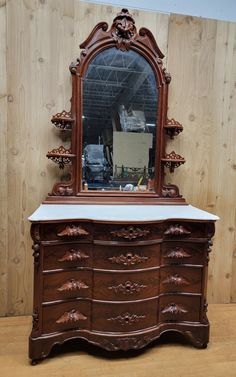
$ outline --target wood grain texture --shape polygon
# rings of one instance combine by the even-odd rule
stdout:
[[[7,311],[7,256],[8,252],[7,241],[7,228],[8,224],[7,213],[8,207],[7,184],[7,108],[7,76],[6,53],[6,2],[0,2],[0,178],[0,215],[1,219],[0,228],[0,300],[0,315],[4,315]]]
[[[174,144],[177,154],[180,150],[188,162],[172,176],[168,175],[166,180],[177,184],[188,202],[201,208],[218,214],[221,219],[216,225],[216,234],[209,269],[208,302],[228,302],[236,300],[235,277],[236,272],[235,255],[235,235],[236,215],[235,208],[236,186],[236,152],[235,145],[236,133],[235,122],[236,116],[235,101],[236,79],[236,24],[190,17],[173,15],[170,19],[168,53],[168,68],[172,74],[173,80],[170,90],[169,116],[174,117],[184,124],[184,132],[178,138],[169,144],[168,150],[172,150]]]
[[[31,246],[27,216],[33,212],[51,190],[53,183],[57,181],[58,168],[44,158],[47,152],[61,143],[58,133],[49,122],[53,114],[64,109],[68,110],[71,91],[69,64],[79,56],[79,45],[86,37],[96,23],[103,20],[110,24],[119,8],[103,5],[95,5],[73,0],[34,0],[16,1],[10,0],[6,2],[1,1],[0,14],[1,43],[0,66],[1,78],[0,82],[1,144],[1,180],[0,184],[1,198],[1,272],[0,315],[28,314],[32,309],[32,269]],[[173,176],[167,175],[166,182],[171,181],[177,183],[188,202],[219,215],[222,220],[217,224],[214,251],[211,255],[209,282],[209,302],[225,302],[236,301],[235,213],[236,161],[234,141],[236,112],[235,104],[236,78],[236,24],[183,16],[160,14],[129,9],[135,16],[137,27],[146,26],[152,31],[160,48],[166,56],[166,61],[173,78],[170,88],[169,117],[174,117],[185,125],[184,132],[170,144],[167,151],[171,152],[173,144],[175,151],[186,157],[187,163],[176,171]],[[192,166],[193,173],[189,174]]]
[[[161,342],[158,347],[153,346],[141,352],[123,353],[113,354],[105,352],[91,346],[87,348],[90,352],[85,351],[80,342],[74,343],[68,351],[47,359],[41,364],[31,367],[27,358],[27,338],[31,324],[31,317],[0,318],[0,355],[2,376],[11,377],[31,377],[33,373],[35,377],[42,377],[50,373],[50,377],[75,376],[79,372],[80,377],[109,377],[112,373],[112,377],[143,377],[155,375],[156,370],[159,377],[175,376],[188,377],[201,377],[205,374],[209,377],[235,377],[236,361],[236,305],[231,304],[221,305],[209,305],[209,317],[212,324],[211,331],[211,342],[206,350],[197,350],[191,346]]]

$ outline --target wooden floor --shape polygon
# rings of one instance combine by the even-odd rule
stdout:
[[[31,366],[27,357],[27,340],[31,325],[31,317],[0,318],[0,376],[5,377],[42,377],[109,377],[180,377],[204,377],[236,377],[236,304],[226,304],[224,305],[209,305],[208,316],[211,322],[211,338],[208,348],[204,350],[198,350],[187,344],[168,343],[166,338],[141,352],[131,352],[128,356],[123,353],[116,354],[104,352],[93,346],[87,346],[85,351],[79,343],[71,343],[69,351],[56,349],[52,356],[35,366]]]

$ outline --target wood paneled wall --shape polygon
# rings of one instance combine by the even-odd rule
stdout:
[[[111,22],[118,9],[114,7],[88,4],[74,0],[21,0],[0,0],[0,123],[1,130],[0,145],[0,167],[1,171],[0,188],[1,213],[0,240],[0,315],[27,314],[31,312],[32,300],[32,256],[28,217],[42,201],[56,180],[58,169],[44,157],[47,151],[61,143],[57,133],[50,123],[51,116],[64,108],[68,110],[71,93],[70,75],[68,69],[70,62],[79,56],[79,45],[86,37],[94,25],[101,20]],[[150,28],[157,40],[159,46],[166,56],[165,63],[173,76],[170,88],[169,117],[174,117],[184,124],[184,133],[168,145],[168,151],[174,150],[187,158],[187,163],[172,175],[167,174],[166,181],[177,183],[189,203],[217,214],[222,218],[217,225],[214,247],[209,268],[208,298],[210,302],[236,302],[236,211],[236,147],[236,24],[183,16],[161,14],[132,10],[138,27],[144,26]]]

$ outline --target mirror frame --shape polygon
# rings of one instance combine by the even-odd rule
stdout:
[[[186,161],[182,157],[172,152],[168,155],[165,154],[166,139],[168,135],[172,138],[182,131],[182,125],[173,119],[168,120],[167,115],[168,93],[168,86],[171,80],[171,76],[163,66],[164,55],[160,50],[151,32],[144,26],[137,31],[134,18],[127,9],[122,9],[114,19],[109,31],[107,22],[101,22],[96,25],[88,37],[80,46],[81,50],[80,59],[70,65],[70,71],[72,75],[72,88],[71,109],[68,113],[64,111],[53,116],[52,122],[63,131],[71,131],[71,150],[61,150],[61,160],[58,153],[61,147],[48,153],[47,157],[60,164],[59,159],[63,168],[65,163],[70,163],[70,181],[56,183],[46,201],[71,203],[97,204],[101,203],[122,204],[185,204],[185,200],[181,197],[177,186],[164,184],[164,166],[172,171]],[[151,67],[156,78],[158,97],[155,162],[154,192],[141,192],[89,191],[82,190],[82,157],[83,123],[82,119],[83,107],[83,79],[90,63],[96,55],[111,47],[115,47],[123,51],[133,50],[144,57]]]

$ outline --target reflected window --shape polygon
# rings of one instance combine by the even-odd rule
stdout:
[[[98,54],[90,63],[83,81],[83,145],[82,168],[83,186],[85,190],[116,191],[123,191],[132,192],[141,191],[146,192],[153,191],[153,185],[155,173],[156,133],[158,92],[154,73],[150,65],[145,58],[132,50],[123,52],[115,48],[110,48]]]

